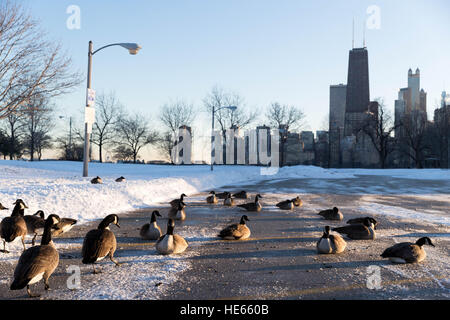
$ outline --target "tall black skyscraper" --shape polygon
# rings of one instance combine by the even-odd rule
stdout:
[[[370,102],[369,81],[368,52],[366,48],[358,48],[350,50],[349,54],[348,79],[347,84],[345,118],[345,135],[351,135],[363,118],[363,114],[368,110]]]

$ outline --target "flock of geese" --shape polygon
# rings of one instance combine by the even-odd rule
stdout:
[[[51,214],[45,219],[44,213],[41,209],[32,215],[25,215],[24,210],[28,208],[22,199],[18,199],[14,202],[14,206],[11,216],[4,218],[0,224],[0,235],[3,241],[3,248],[0,252],[7,253],[6,244],[21,238],[24,250],[14,271],[14,279],[9,289],[14,290],[26,289],[29,297],[40,297],[30,292],[30,286],[44,279],[45,290],[49,289],[49,278],[58,266],[59,262],[59,255],[51,238],[60,235],[68,231],[76,224],[76,220],[68,218],[61,218],[57,215]],[[168,214],[167,230],[164,235],[157,223],[157,217],[162,217],[157,209],[152,212],[150,222],[140,227],[140,237],[145,240],[156,240],[155,247],[158,253],[165,255],[183,253],[188,247],[188,242],[182,237],[174,232],[175,220],[186,220],[186,215],[184,198],[188,196],[183,193],[180,198],[170,201],[170,208]],[[317,252],[321,254],[337,254],[345,251],[347,244],[341,234],[352,240],[375,240],[378,222],[373,217],[362,217],[349,220],[345,226],[333,228],[325,226],[323,234],[316,244]],[[82,263],[92,265],[94,274],[98,273],[94,264],[107,257],[116,265],[121,265],[114,257],[117,245],[115,235],[110,229],[111,223],[120,229],[119,218],[116,214],[110,214],[103,219],[96,229],[91,230],[85,235],[81,251]],[[429,237],[422,237],[414,243],[406,242],[396,244],[388,248],[380,256],[384,258],[388,258],[395,263],[412,263],[424,261],[426,254],[423,245],[434,245]],[[236,193],[211,191],[205,200],[207,204],[217,205],[221,199],[224,206],[241,208],[251,212],[260,212],[263,208],[260,200],[263,196],[256,194],[254,201],[236,205],[236,199],[248,199],[249,195],[245,190]],[[250,221],[247,215],[242,215],[239,223],[229,225],[222,229],[217,236],[224,240],[244,240],[250,237],[251,232],[246,222]],[[338,208],[334,208],[321,211],[317,214],[327,220],[334,221],[343,221],[343,215]],[[296,207],[303,207],[303,201],[298,197],[279,202],[275,205],[281,210],[292,210]],[[32,246],[26,250],[25,241],[25,235],[32,236]],[[101,177],[96,177],[90,181],[95,184],[102,183]],[[40,245],[35,245],[36,236],[42,234]],[[116,182],[123,182],[125,177],[119,177]],[[8,209],[0,203],[0,211]],[[331,235],[331,231],[338,232]]]

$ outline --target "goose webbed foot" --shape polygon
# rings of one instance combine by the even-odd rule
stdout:
[[[0,252],[7,254],[11,252],[5,249],[2,250],[0,250]]]
[[[100,270],[97,271],[95,268],[95,266],[93,263],[93,274],[99,274],[103,272]]]
[[[27,286],[27,292],[30,298],[37,298],[41,296],[38,294],[32,294],[30,290],[30,288],[31,287]]]

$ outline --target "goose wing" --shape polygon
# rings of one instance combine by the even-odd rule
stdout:
[[[14,217],[7,217],[2,220],[1,225],[1,236],[5,241],[9,242],[13,241],[16,237],[27,234],[27,227],[25,221],[22,217],[16,217],[18,216]]]
[[[83,263],[94,263],[98,258],[102,258],[106,256],[111,251],[115,251],[116,245],[116,240],[114,234],[109,230],[103,230],[95,229],[88,232],[85,237],[82,248]]]
[[[415,261],[418,256],[420,255],[421,249],[421,248],[413,243],[409,242],[405,242],[403,243],[399,243],[392,246],[386,249],[385,250],[381,255],[384,258],[401,258],[408,262]]]
[[[55,249],[50,245],[44,245],[42,246],[35,246],[28,249],[22,253],[14,272],[14,280],[11,286],[11,289],[22,289],[36,276],[42,273],[45,273],[49,275],[55,270],[59,263],[59,255],[56,249]]]
[[[349,225],[342,227],[333,228],[332,230],[342,234],[350,235],[358,237],[365,236],[369,235],[370,233],[369,229],[365,226],[361,224],[358,224],[354,225]]]
[[[335,250],[337,251],[340,249],[345,248],[347,244],[345,240],[340,236],[336,234],[337,235],[329,235],[330,241]]]
[[[45,222],[45,220],[38,216],[34,215],[27,215],[23,217],[27,227],[27,232],[30,233],[34,232],[36,229],[40,229],[44,228]]]
[[[239,224],[233,224],[226,227],[219,233],[219,237],[229,237],[234,236],[235,233],[238,229]]]
[[[249,211],[252,211],[257,210],[257,207],[255,203],[253,202],[249,203],[247,203],[238,205],[238,207],[240,207],[244,208]]]

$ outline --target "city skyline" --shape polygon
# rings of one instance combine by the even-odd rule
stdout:
[[[117,8],[118,4],[92,3],[85,1],[62,1],[56,4],[45,1],[34,2],[26,1],[31,13],[40,19],[52,38],[59,39],[72,57],[76,68],[85,73],[88,40],[94,40],[94,49],[111,42],[124,41],[137,41],[143,48],[137,56],[130,57],[120,49],[110,50],[95,57],[93,86],[98,92],[114,90],[121,101],[131,110],[153,115],[152,122],[157,122],[155,115],[163,104],[171,100],[181,98],[203,110],[202,99],[215,84],[237,92],[244,97],[248,108],[265,108],[273,101],[299,106],[305,113],[308,126],[303,129],[314,131],[321,129],[329,108],[329,84],[346,83],[348,53],[352,48],[352,21],[355,21],[355,48],[363,45],[363,27],[373,15],[368,8],[375,5],[379,9],[380,25],[365,29],[366,46],[369,50],[370,90],[372,100],[381,96],[392,113],[399,88],[403,86],[406,70],[419,68],[422,73],[422,86],[428,93],[428,114],[430,119],[443,90],[450,91],[445,85],[445,70],[450,70],[450,63],[444,54],[450,50],[450,44],[444,41],[448,23],[443,12],[450,6],[446,1],[423,2],[351,1],[341,5],[321,1],[317,3],[286,1],[281,4],[271,1],[239,3],[235,1],[206,3],[195,2],[185,3],[176,1],[169,4],[136,1],[131,8]],[[56,101],[64,115],[81,117],[86,92],[83,83],[75,92]],[[65,10],[71,5],[78,5],[81,12],[80,29],[70,30],[65,26],[69,15]],[[201,112],[194,126],[194,131],[209,131],[207,112]],[[253,126],[264,124],[262,117]]]

